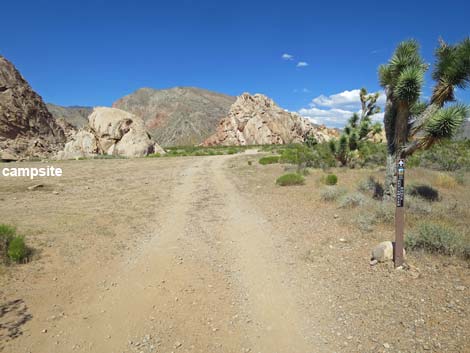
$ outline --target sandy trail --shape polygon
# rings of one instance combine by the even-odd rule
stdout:
[[[125,259],[76,279],[77,283],[88,282],[71,300],[61,302],[61,308],[67,315],[43,332],[43,322],[33,319],[25,325],[25,335],[8,342],[5,352],[199,352],[226,352],[305,353],[318,351],[309,339],[306,313],[297,305],[298,293],[286,285],[289,270],[278,259],[278,250],[272,239],[277,236],[276,231],[262,214],[238,193],[226,175],[232,156],[191,159],[176,172],[178,182],[168,199],[155,200],[155,218],[147,221],[156,223],[152,236],[145,245],[138,248]],[[52,289],[50,298],[44,298],[44,308],[55,303]],[[41,304],[37,304],[37,311],[41,312]]]

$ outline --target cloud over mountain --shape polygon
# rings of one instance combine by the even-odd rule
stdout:
[[[327,96],[323,94],[313,99],[309,105],[309,107],[303,108],[298,111],[299,114],[311,120],[315,123],[333,127],[344,127],[350,116],[361,109],[361,105],[359,96],[360,90],[358,89],[351,90],[348,90]],[[385,100],[385,95],[381,91],[378,101],[379,106],[383,107]],[[383,113],[378,114],[374,115],[373,120],[376,121],[383,121]]]

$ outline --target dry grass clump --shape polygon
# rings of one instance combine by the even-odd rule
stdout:
[[[440,172],[434,176],[432,184],[438,187],[442,187],[448,189],[456,187],[458,184],[457,180],[452,176],[446,173]]]

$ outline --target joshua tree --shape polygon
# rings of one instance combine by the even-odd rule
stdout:
[[[395,167],[397,158],[405,158],[420,149],[425,149],[442,140],[453,136],[469,113],[468,107],[459,103],[447,106],[444,105],[455,100],[454,92],[455,87],[466,88],[470,83],[470,39],[468,38],[455,45],[449,45],[441,40],[436,52],[436,61],[432,77],[436,81],[431,98],[429,103],[419,102],[425,74],[429,66],[423,60],[419,52],[419,44],[413,40],[406,41],[399,44],[388,64],[380,66],[379,71],[380,82],[386,93],[386,102],[384,120],[388,151],[385,187],[385,197],[393,197],[395,190]]]
[[[356,112],[349,118],[348,123],[344,128],[344,132],[340,137],[338,142],[334,141],[330,142],[330,149],[334,156],[343,166],[347,164],[350,159],[350,153],[358,149],[361,143],[369,138],[370,134],[374,135],[381,132],[382,130],[380,123],[372,124],[371,116],[380,112],[380,107],[377,106],[377,101],[379,97],[379,93],[368,94],[367,90],[365,88],[361,88],[360,92],[361,110],[360,115]]]

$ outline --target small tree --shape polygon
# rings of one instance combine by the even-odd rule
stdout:
[[[334,141],[330,142],[330,149],[336,159],[340,162],[342,166],[347,165],[351,157],[351,152],[358,150],[362,142],[366,141],[370,137],[382,132],[382,128],[380,123],[372,124],[371,116],[380,112],[380,107],[377,106],[377,101],[379,97],[379,93],[368,94],[367,90],[361,87],[360,94],[361,110],[360,115],[356,112],[349,118],[348,123],[345,127],[343,133],[340,137],[339,141]]]
[[[395,172],[397,159],[409,156],[419,149],[425,149],[430,147],[435,143],[453,136],[469,113],[468,107],[462,104],[456,104],[449,106],[443,106],[448,102],[455,101],[454,91],[455,87],[466,88],[470,83],[470,39],[467,39],[451,47],[441,40],[437,50],[435,67],[432,75],[436,83],[429,103],[421,102],[420,98],[425,74],[429,66],[423,60],[419,52],[419,45],[414,39],[400,43],[388,63],[379,67],[379,76],[380,82],[386,93],[386,102],[384,118],[384,124],[387,141],[387,162],[385,186],[385,198],[392,198],[395,193]]]

